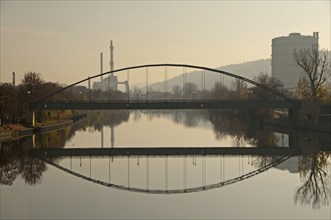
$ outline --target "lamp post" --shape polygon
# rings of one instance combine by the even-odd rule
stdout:
[[[35,126],[35,112],[36,111],[32,110],[31,123],[32,126]],[[32,101],[32,97],[30,96],[32,96],[32,92],[29,90],[27,92],[29,98],[28,99],[28,104]],[[28,108],[28,112],[30,112],[30,108],[29,110]],[[27,107],[29,108],[29,106]]]

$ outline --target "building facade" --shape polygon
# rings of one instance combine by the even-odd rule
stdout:
[[[111,75],[107,77],[98,82],[93,82],[92,89],[93,87],[93,90],[109,91],[110,90],[117,91],[118,89],[118,81],[117,76]]]
[[[272,75],[280,80],[283,84],[283,88],[288,89],[295,89],[300,77],[303,76],[303,71],[296,63],[294,59],[294,55],[295,51],[306,48],[306,49],[310,49],[314,47],[318,48],[318,32],[314,32],[312,36],[305,36],[298,33],[292,33],[287,36],[279,37],[272,39]]]

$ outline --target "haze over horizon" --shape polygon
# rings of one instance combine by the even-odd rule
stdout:
[[[1,45],[0,82],[12,82],[12,72],[16,72],[16,82],[19,84],[24,74],[30,71],[40,73],[44,80],[69,84],[90,76],[100,73],[100,52],[103,52],[103,72],[109,71],[109,43],[113,39],[115,69],[132,66],[155,63],[184,63],[215,68],[227,65],[262,59],[269,59],[271,55],[271,39],[277,37],[286,36],[290,33],[298,32],[304,35],[310,35],[317,30],[320,37],[319,42],[320,48],[330,50],[330,6],[330,1],[214,1],[206,2],[194,1],[176,2],[159,1],[153,2],[127,1],[7,1],[1,0]],[[164,80],[150,77],[151,82]],[[119,76],[119,80],[124,80],[126,76]]]

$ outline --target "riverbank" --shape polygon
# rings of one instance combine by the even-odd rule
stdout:
[[[32,135],[33,133],[34,128],[25,127],[25,126],[18,124],[16,125],[9,125],[1,126],[0,129],[0,141],[8,141],[20,138],[25,136]]]
[[[32,127],[26,127],[22,125],[8,125],[0,127],[0,142],[7,141],[9,141],[21,138],[26,136],[30,136],[37,133],[40,133],[52,131],[65,128],[70,126],[74,123],[73,120],[65,120],[67,121],[62,121],[54,123],[49,123],[38,126]]]
[[[83,118],[87,117],[87,113],[83,113],[81,114],[77,114],[71,115],[68,119],[59,121],[57,120],[48,121],[40,123],[37,123],[35,127],[28,127],[20,124],[14,125],[10,125],[0,126],[0,142],[13,140],[39,133],[47,132],[65,128],[70,126],[75,122]]]

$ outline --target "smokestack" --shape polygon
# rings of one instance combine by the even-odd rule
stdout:
[[[114,69],[113,53],[113,48],[114,50],[112,39],[110,42],[110,71],[113,71]],[[113,73],[110,74],[113,75]]]
[[[101,51],[100,56],[100,74],[104,73],[103,72],[103,55]],[[103,75],[101,75],[101,82],[103,79]]]
[[[12,84],[14,88],[15,86],[15,72],[13,72],[12,75]]]

